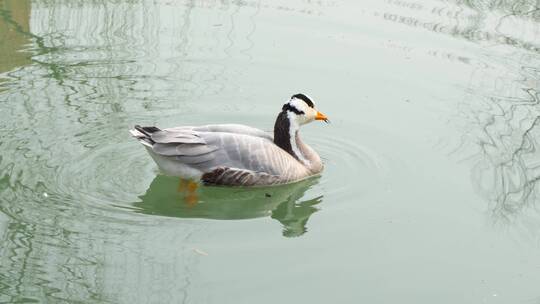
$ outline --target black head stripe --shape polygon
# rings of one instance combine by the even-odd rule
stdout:
[[[306,95],[300,93],[292,96],[291,99],[295,98],[303,100],[309,107],[314,108],[314,105],[311,99],[306,96]]]
[[[300,110],[288,103],[287,103],[283,105],[282,110],[283,111],[289,111],[293,112],[298,115],[305,114],[304,112]]]

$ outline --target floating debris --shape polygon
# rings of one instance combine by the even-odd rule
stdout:
[[[198,254],[204,256],[208,256],[209,254],[199,249],[195,248],[193,248],[193,251]]]

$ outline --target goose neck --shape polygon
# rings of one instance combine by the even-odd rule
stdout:
[[[299,161],[305,165],[309,165],[309,161],[305,158],[299,147],[297,143],[300,141],[299,136],[299,130],[300,126],[294,117],[294,113],[286,111],[282,111],[278,116],[274,128],[274,143],[287,152]]]

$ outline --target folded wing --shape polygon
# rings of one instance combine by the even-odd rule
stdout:
[[[273,143],[272,136],[261,130],[241,125],[209,125],[200,127],[179,127],[160,130],[156,128],[151,134],[146,134],[146,140],[150,139],[151,145],[146,144],[154,153],[160,156],[177,162],[179,166],[188,166],[201,172],[202,181],[209,184],[224,185],[243,185],[247,186],[276,184],[296,179],[300,176],[310,174],[296,159]],[[145,132],[146,129],[137,129]]]

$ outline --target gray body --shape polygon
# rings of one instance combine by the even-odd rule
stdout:
[[[313,149],[301,141],[297,129],[291,136],[291,141],[301,155],[292,155],[275,144],[271,135],[261,130],[247,126],[231,124],[192,127],[187,126],[160,130],[156,128],[151,134],[140,129],[130,131],[146,148],[161,170],[166,174],[194,180],[201,180],[206,183],[219,185],[242,186],[257,186],[283,184],[301,180],[320,173],[323,167],[320,157]]]

